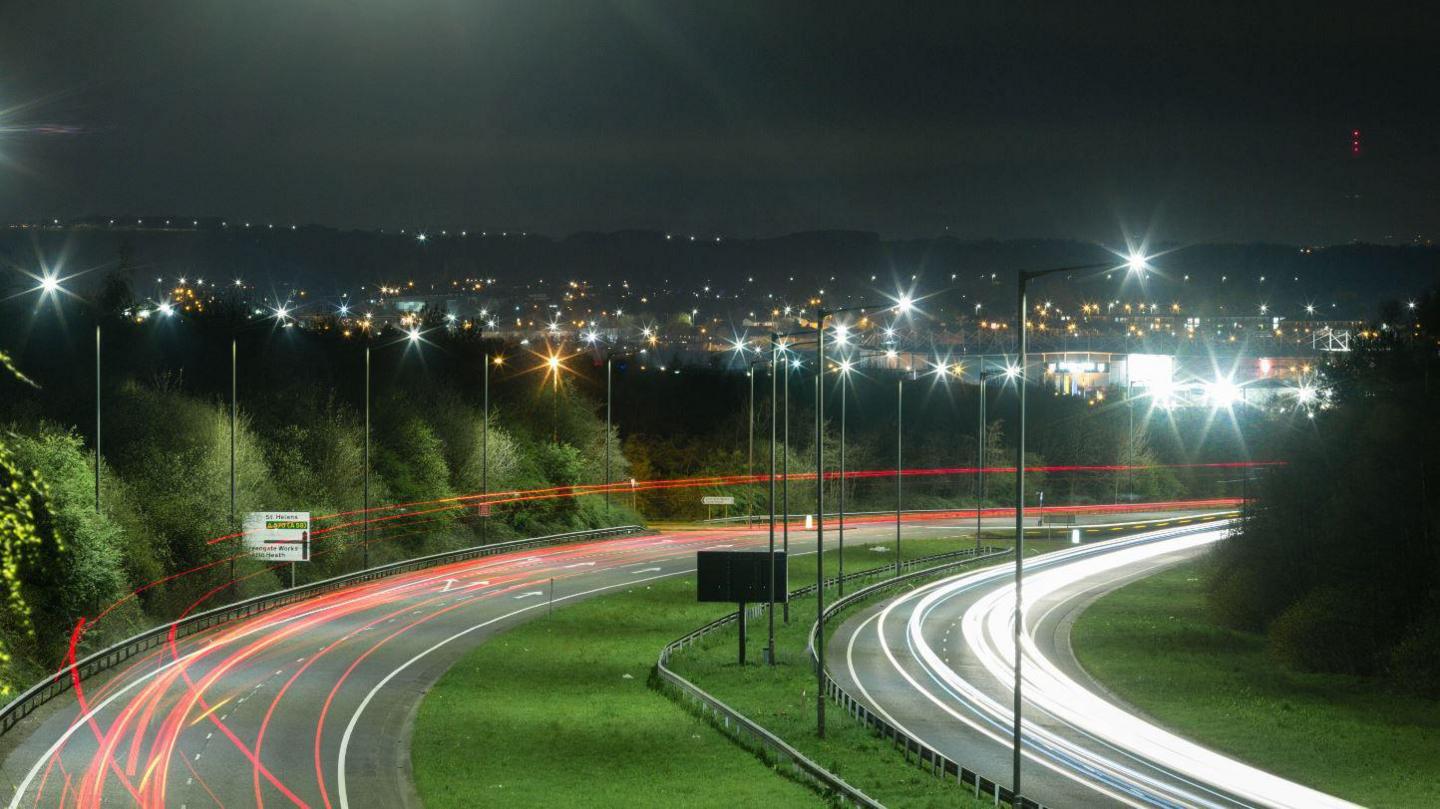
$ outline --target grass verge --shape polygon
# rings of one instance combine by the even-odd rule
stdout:
[[[825,805],[815,793],[797,783],[770,775],[762,763],[646,685],[657,651],[673,637],[725,613],[724,605],[694,603],[694,576],[652,583],[574,604],[500,634],[466,656],[439,680],[421,704],[412,745],[413,778],[428,809],[486,806],[529,807],[735,806],[810,807]]]
[[[414,778],[424,804],[432,809],[486,805],[521,807],[587,806],[806,807],[826,805],[820,795],[786,777],[777,777],[761,760],[646,684],[659,650],[668,642],[732,610],[724,604],[695,604],[694,575],[657,582],[576,603],[496,636],[467,655],[438,682],[420,706],[412,747]],[[879,543],[847,544],[845,564],[847,572],[892,563],[893,556],[870,549]],[[973,538],[905,540],[905,559],[971,546]],[[813,600],[808,615],[798,601],[783,648],[798,661],[804,653],[803,628],[813,620]],[[796,556],[791,563],[793,585],[799,586],[814,579],[814,557]],[[896,756],[890,777],[898,781],[925,778]],[[752,654],[757,660],[763,640],[752,634]],[[836,553],[827,553],[827,571],[834,569]],[[955,800],[954,784],[943,793]],[[726,647],[734,655],[734,635]]]
[[[752,622],[746,666],[737,665],[735,631],[719,632],[671,658],[672,669],[790,743],[813,760],[888,807],[991,807],[991,800],[976,801],[952,781],[941,781],[905,760],[901,753],[831,704],[827,704],[827,734],[823,740],[815,735],[817,678],[804,645],[816,614],[813,596],[792,603],[790,624],[776,621],[777,663],[773,668],[761,663],[766,631],[764,618]],[[815,571],[813,558],[796,558],[790,563],[795,582],[813,581]],[[847,548],[847,571],[877,566],[875,561],[853,556]],[[966,546],[962,543],[940,540],[926,554]],[[1058,548],[1059,543],[1031,542],[1031,554]],[[875,598],[890,599],[904,591],[903,587],[879,593]],[[832,632],[846,619],[843,614],[833,619]],[[833,589],[827,592],[827,602],[837,598]],[[851,586],[854,590],[870,582],[861,581]],[[954,575],[958,568],[939,575]]]
[[[1361,804],[1394,807],[1440,807],[1440,703],[1393,693],[1376,682],[1356,677],[1295,672],[1280,665],[1267,652],[1264,636],[1233,631],[1213,624],[1204,604],[1208,562],[1201,561],[1173,568],[1121,588],[1096,602],[1082,614],[1071,635],[1077,656],[1088,673],[1162,725],[1203,744],[1284,777]]]

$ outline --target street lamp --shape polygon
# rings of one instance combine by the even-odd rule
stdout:
[[[368,536],[369,530],[371,455],[371,339],[373,330],[369,316],[361,325],[366,335],[364,358],[364,425],[364,443],[363,462],[364,470],[363,487],[362,532],[362,569],[369,569],[369,545]],[[422,334],[417,327],[407,330],[403,342],[407,347],[419,344],[422,339]]]
[[[94,366],[95,391],[94,470],[94,507],[96,514],[101,512],[101,444],[102,430],[101,385],[102,380],[101,367],[102,329],[100,321],[100,313],[96,311]],[[57,271],[46,269],[38,276],[31,275],[39,284],[31,290],[39,293],[41,302],[48,298],[58,299],[61,295],[73,294],[64,288],[63,282],[74,276],[62,278]]]
[[[985,492],[984,480],[986,463],[987,414],[987,381],[999,373],[983,369],[983,357],[979,375],[978,398],[978,417],[976,475],[976,555],[981,551],[982,515]]]
[[[565,369],[563,365],[563,358],[561,354],[550,351],[543,359],[542,367],[547,377],[553,377],[552,392],[552,443],[558,444],[558,394],[560,386],[561,373]]]
[[[488,543],[488,525],[490,514],[490,506],[488,502],[488,442],[491,414],[489,402],[489,384],[490,368],[492,364],[497,368],[504,365],[504,355],[482,355],[483,379],[483,387],[482,402],[483,410],[482,447],[482,501],[484,505],[482,519],[482,544]]]
[[[748,429],[747,456],[747,479],[750,483],[751,498],[747,498],[746,508],[747,514],[747,529],[753,528],[753,480],[755,408],[755,370],[757,366],[763,366],[768,363],[765,359],[748,361],[747,374],[749,386],[749,415],[747,425]]]
[[[776,521],[775,500],[776,455],[778,388],[778,379],[776,371],[780,368],[780,346],[777,334],[771,333],[770,338],[771,351],[770,368],[771,391],[770,396],[771,414],[769,452],[769,489],[767,501],[769,516],[768,526],[769,578],[769,593],[767,658],[771,666],[775,666],[775,631],[774,614],[776,583],[774,568],[775,556],[775,525]]]
[[[817,735],[823,738],[825,733],[825,703],[824,612],[824,565],[823,561],[824,517],[824,458],[823,443],[824,401],[823,378],[825,366],[825,322],[828,317],[846,312],[881,307],[852,306],[835,309],[817,307],[815,320],[816,350],[815,452],[816,502],[815,524],[816,534],[816,601],[817,605],[816,664],[817,686],[816,702],[817,720]],[[902,296],[889,307],[901,313],[908,312],[913,304],[908,296]]]
[[[838,594],[843,596],[844,584],[844,571],[843,566],[845,517],[846,469],[846,406],[848,381],[853,365],[850,359],[844,359],[839,363],[840,393],[840,406],[838,499],[839,509],[837,528],[838,546]]]
[[[1028,327],[1027,290],[1030,281],[1047,275],[1103,268],[1104,264],[1088,264],[1031,271],[1021,271],[1018,276],[1017,295],[1018,366],[1015,374],[1018,390],[1018,437],[1016,446],[1015,477],[1015,605],[1013,627],[1014,655],[1014,709],[1013,718],[1012,801],[1018,803],[1021,799],[1022,703],[1021,675],[1022,593],[1024,546],[1023,524],[1024,516],[1024,471],[1026,396],[1027,331]],[[1132,253],[1130,265],[1132,272],[1144,267],[1143,258],[1138,267],[1132,262],[1136,254]]]

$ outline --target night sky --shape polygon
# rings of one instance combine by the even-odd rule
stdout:
[[[977,3],[891,4],[337,0],[87,3],[11,1],[0,29],[0,221],[100,214],[178,214],[355,227],[527,229],[550,234],[632,228],[753,237],[810,229],[863,229],[895,237],[1075,237],[1114,243],[1125,231],[1173,241],[1404,242],[1440,232],[1440,19],[1427,3],[1272,4],[1232,3]]]

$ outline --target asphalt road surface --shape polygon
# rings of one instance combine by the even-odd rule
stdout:
[[[765,532],[731,527],[586,542],[491,557],[395,576],[318,597],[173,641],[50,703],[6,735],[0,781],[13,791],[9,807],[165,806],[186,809],[216,806],[395,807],[419,805],[409,773],[409,740],[414,716],[425,691],[464,653],[499,631],[552,609],[579,599],[691,572],[696,550],[764,547]],[[920,518],[904,528],[907,540],[973,531],[973,521]],[[883,548],[893,541],[893,523],[851,524],[846,541]],[[814,532],[791,530],[792,554],[812,549]],[[987,521],[986,528],[1005,526],[1006,520]],[[836,538],[827,525],[827,546]]]
[[[1226,523],[1183,520],[1146,533],[1084,545],[1027,560],[1023,591],[1024,757],[1021,795],[1053,807],[1138,806],[1228,807],[1267,806],[1319,809],[1353,805],[1259,770],[1172,735],[1121,706],[1082,671],[1069,645],[1070,629],[1079,613],[1099,596],[1127,582],[1195,556],[1227,535]],[[1012,780],[1014,621],[1013,563],[940,580],[855,615],[842,626],[828,647],[827,659],[832,675],[851,695],[951,759],[1007,786]]]

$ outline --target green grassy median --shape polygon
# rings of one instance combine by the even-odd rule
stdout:
[[[1267,653],[1263,636],[1227,630],[1210,622],[1205,605],[1205,561],[1183,565],[1128,585],[1101,599],[1084,612],[1072,631],[1073,644],[1079,661],[1091,675],[1165,727],[1205,745],[1282,776],[1360,804],[1390,807],[1440,807],[1440,703],[1389,692],[1380,684],[1357,677],[1300,673],[1285,669]]]
[[[816,736],[816,675],[805,645],[816,615],[814,595],[795,601],[791,606],[791,621],[787,626],[776,617],[777,666],[764,666],[761,655],[766,641],[765,617],[751,623],[750,650],[745,667],[737,664],[735,631],[719,632],[672,657],[671,668],[799,749],[805,755],[886,806],[924,808],[992,806],[991,800],[977,801],[952,780],[942,781],[906,761],[899,751],[852,719],[832,703],[827,703],[827,734],[823,740]],[[791,569],[815,578],[812,559],[795,559]],[[888,600],[905,591],[897,588],[876,596]],[[831,633],[845,621],[842,614],[829,626]],[[833,589],[826,592],[829,602],[837,598]],[[849,589],[857,589],[871,582],[862,580]],[[854,570],[871,567],[860,560]]]
[[[774,807],[825,806],[825,801],[809,788],[775,773],[764,762],[646,683],[661,648],[670,641],[734,609],[722,604],[696,604],[694,576],[684,576],[599,596],[561,609],[501,634],[469,653],[441,679],[420,706],[412,748],[415,783],[429,809],[494,805],[511,807],[600,806]],[[813,602],[798,603],[781,647],[789,666],[801,665],[803,630],[813,619]],[[877,777],[902,785],[932,781],[893,754],[874,767]],[[884,565],[894,557],[871,549],[880,543],[846,544],[846,571]],[[903,550],[907,559],[970,546],[973,539],[906,539]],[[800,693],[785,695],[784,705],[794,705],[799,728],[813,713],[813,689],[808,700]],[[795,557],[790,567],[796,587],[814,579],[814,557]],[[854,735],[836,735],[878,755],[887,747],[858,729]],[[954,807],[958,790],[951,783],[947,789],[932,788],[937,802],[943,794]],[[764,630],[752,633],[752,660],[759,660]],[[734,652],[734,631],[717,644]],[[792,742],[790,726],[771,727]],[[836,710],[836,734],[846,719]],[[827,570],[834,570],[834,553],[827,553]],[[771,716],[751,714],[768,726]],[[930,806],[898,800],[893,805]]]

